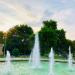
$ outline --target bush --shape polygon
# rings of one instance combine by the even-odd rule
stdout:
[[[12,55],[15,56],[19,56],[20,54],[19,49],[18,48],[14,48],[12,51]]]

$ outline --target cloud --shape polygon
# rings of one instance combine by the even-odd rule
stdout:
[[[59,28],[64,28],[66,32],[67,36],[67,38],[69,38],[73,40],[75,37],[75,32],[74,34],[75,26],[75,20],[74,22],[75,16],[75,0],[0,0],[0,30],[6,31],[11,27],[12,27],[17,24],[27,24],[32,27],[33,27],[33,28],[35,32],[39,30],[43,24],[42,23],[43,20],[47,20],[52,19],[56,20],[58,23],[58,28],[61,29]]]
[[[3,5],[4,3],[7,7],[8,5],[9,10],[12,9],[13,11],[13,13],[14,11],[16,15],[15,16],[13,15],[12,17],[16,18],[21,21],[27,21],[25,22],[30,21],[31,21],[39,18],[40,16],[39,15],[37,16],[32,15],[32,13],[31,12],[27,10],[23,7],[20,5],[16,3],[14,3],[14,4],[9,2],[7,3],[8,2],[3,2]],[[11,16],[11,13],[9,13],[7,14]],[[25,18],[26,18],[26,19],[25,20]]]
[[[41,22],[42,24],[43,17],[47,17],[46,16],[44,11],[46,10],[42,9],[43,8],[43,4],[41,7],[42,2],[40,2],[40,0],[38,2],[38,3],[34,0],[29,6],[28,4],[30,3],[23,0],[22,1],[20,0],[20,2],[16,0],[10,1],[12,0],[8,0],[4,1],[6,0],[1,0],[0,3],[1,4],[2,4],[4,8],[5,6],[3,13],[1,10],[2,14],[2,17],[4,17],[2,20],[2,22],[0,22],[0,25],[6,26],[10,26],[8,28],[12,27],[12,25],[23,23],[24,23],[28,24],[34,28],[35,27],[36,28],[40,27]],[[48,14],[48,11],[45,13]],[[36,6],[33,6],[34,4]],[[38,5],[39,2],[39,7]],[[1,31],[3,28],[2,26],[2,28]],[[33,5],[31,5],[32,3]],[[11,23],[11,27],[10,25]]]
[[[75,1],[75,0],[59,0],[63,3],[69,3],[70,1],[70,3]]]
[[[1,20],[0,20],[0,26],[1,27],[0,30],[2,30],[3,29],[3,27],[5,28],[5,26],[7,26],[7,29],[6,29],[7,30],[8,28],[12,27],[12,25],[15,25],[15,24],[20,24],[20,23],[32,23],[32,22],[35,22],[36,24],[37,20],[40,20],[40,18],[42,17],[42,14],[40,14],[40,12],[39,13],[37,12],[36,15],[32,11],[30,11],[29,10],[21,5],[19,5],[18,3],[15,2],[13,3],[8,1],[8,0],[5,1],[0,1],[0,4],[2,4],[4,8],[5,7],[5,10],[6,12],[3,11],[2,10],[0,14],[1,17],[0,18]],[[9,11],[12,10],[12,12]],[[4,26],[2,27],[2,26]],[[6,10],[7,10],[7,11]],[[7,12],[7,13],[6,13]],[[10,26],[11,25],[11,26]]]

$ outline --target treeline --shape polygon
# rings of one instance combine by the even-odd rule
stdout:
[[[54,49],[55,54],[60,55],[66,57],[67,57],[68,53],[68,49],[70,45],[71,46],[73,55],[75,55],[75,41],[73,41],[66,39],[65,34],[66,36],[64,29],[58,30],[57,27],[57,22],[53,20],[48,20],[50,21],[46,20],[48,21],[43,21],[43,26],[39,32],[38,31],[39,35],[40,49],[40,51],[42,56],[48,56],[49,52],[50,52],[50,48],[53,47]],[[0,43],[4,43],[3,52],[6,53],[6,50],[9,50],[11,54],[12,55],[16,56],[23,55],[27,55],[25,56],[29,55],[34,45],[34,40],[35,40],[34,36],[35,36],[33,31],[32,28],[27,25],[16,25],[16,26],[12,28],[6,33],[5,33],[1,31],[0,34]]]

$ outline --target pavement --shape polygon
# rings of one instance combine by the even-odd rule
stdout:
[[[17,58],[13,57],[15,58],[11,58],[11,61],[28,61],[30,59],[28,58]],[[66,60],[62,59],[64,60],[60,59],[55,59],[55,62],[61,62],[65,63],[69,61],[65,59]],[[41,58],[41,61],[49,61],[49,59],[47,58]],[[0,62],[5,62],[6,59],[4,58],[0,58]],[[75,60],[73,60],[73,63],[75,63]]]

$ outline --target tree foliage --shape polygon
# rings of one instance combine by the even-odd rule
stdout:
[[[6,50],[9,50],[12,56],[14,51],[15,52],[17,53],[18,52],[19,52],[19,55],[28,55],[29,54],[31,49],[33,45],[33,38],[34,40],[33,36],[34,36],[32,28],[26,25],[16,25],[16,26],[10,29],[7,34],[6,43]],[[15,51],[12,50],[17,50]],[[18,50],[19,50],[20,51],[18,51]],[[17,52],[16,52],[16,51],[17,51]]]
[[[48,21],[47,19],[47,21],[43,21],[44,27],[50,28],[53,29],[57,29],[57,22],[53,20]]]
[[[0,42],[2,45],[3,41],[4,37],[3,39],[4,34],[1,30],[0,33]]]
[[[47,57],[50,51],[50,48],[53,47],[56,54],[59,54],[66,57],[68,52],[68,48],[70,44],[66,38],[65,35],[65,31],[63,29],[59,30],[57,28],[57,22],[52,20],[48,20],[50,21],[44,21],[43,23],[44,25],[41,29],[39,33],[40,39],[40,44],[41,54],[43,55],[47,55]]]

